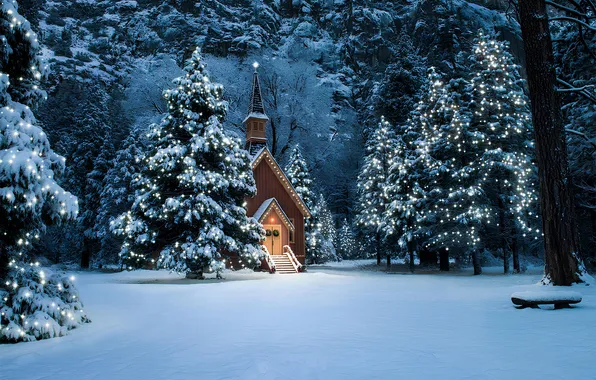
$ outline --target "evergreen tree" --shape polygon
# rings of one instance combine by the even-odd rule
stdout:
[[[466,128],[469,161],[454,174],[459,178],[474,178],[481,191],[476,193],[475,202],[477,213],[483,213],[487,216],[481,232],[484,247],[495,248],[494,243],[503,252],[504,270],[509,272],[508,257],[511,250],[513,254],[515,271],[520,272],[517,248],[519,241],[527,245],[527,237],[538,239],[536,203],[537,198],[536,183],[536,171],[532,163],[534,147],[529,106],[524,90],[519,67],[510,53],[508,43],[481,32],[479,37],[475,39],[472,53],[469,58],[471,78],[465,90],[471,95],[470,110],[470,121]]]
[[[321,193],[316,202],[311,210],[312,218],[308,221],[311,225],[307,243],[310,247],[308,259],[310,263],[320,264],[332,260],[337,260],[337,256],[336,249],[334,245],[337,234],[331,211],[330,212],[326,199]]]
[[[31,108],[45,97],[45,92],[38,87],[44,68],[38,55],[39,47],[36,34],[32,31],[29,22],[19,14],[16,1],[2,1],[0,5],[0,341],[27,341],[63,335],[70,329],[87,320],[75,290],[67,279],[46,272],[30,259],[27,251],[47,225],[58,224],[76,217],[78,210],[77,199],[59,186],[56,180],[64,170],[64,158],[56,154],[51,148],[47,136],[39,126]]]
[[[93,230],[94,237],[100,241],[100,249],[95,258],[95,262],[100,266],[107,264],[115,264],[119,261],[118,252],[122,243],[121,239],[110,232],[110,223],[120,215],[131,208],[134,201],[133,179],[141,172],[144,160],[143,154],[148,151],[148,142],[142,137],[144,130],[133,129],[123,143],[122,148],[116,155],[108,170],[104,180],[99,199],[100,204],[97,214],[95,226]]]
[[[337,254],[339,258],[346,260],[351,260],[356,259],[357,255],[358,255],[356,239],[351,225],[348,222],[344,217],[337,234],[337,239],[335,245],[337,249]]]
[[[554,22],[550,24],[553,36],[553,47],[558,70],[557,78],[567,84],[558,83],[563,87],[581,89],[577,91],[567,91],[562,93],[562,109],[565,119],[565,127],[568,138],[569,165],[575,189],[578,224],[584,259],[596,266],[596,250],[591,248],[596,245],[596,100],[595,92],[590,92],[590,86],[596,86],[596,31],[572,22],[573,18],[569,17],[568,22]],[[584,14],[583,19],[588,24],[592,18],[589,12],[583,12],[590,9],[589,2],[573,2],[572,7]]]
[[[367,141],[364,161],[358,177],[358,200],[356,220],[357,225],[369,239],[376,241],[376,252],[378,265],[380,264],[381,246],[381,233],[379,228],[382,224],[382,217],[391,201],[387,197],[387,177],[391,163],[397,149],[396,136],[390,124],[383,119]]]
[[[385,71],[385,76],[380,85],[377,93],[374,97],[375,108],[378,115],[383,116],[393,125],[403,124],[408,118],[408,114],[415,106],[418,101],[421,94],[420,89],[423,85],[425,81],[426,64],[425,59],[418,54],[418,51],[413,48],[413,43],[407,32],[402,31],[399,36],[398,43],[395,49],[395,61],[388,66]]]
[[[301,152],[299,145],[296,145],[292,151],[291,151],[289,159],[284,171],[296,191],[306,205],[310,208],[313,206],[312,181],[309,167]]]
[[[289,159],[284,171],[298,194],[311,211],[311,218],[305,220],[305,237],[306,245],[305,250],[306,256],[309,262],[315,262],[318,256],[317,252],[320,248],[321,238],[317,235],[316,228],[318,221],[317,217],[313,214],[314,206],[314,196],[312,192],[312,181],[308,164],[302,155],[300,147],[296,145],[290,154]]]
[[[418,154],[416,147],[421,130],[416,129],[418,125],[409,120],[402,129],[401,137],[397,141],[397,149],[390,163],[387,178],[386,197],[391,201],[382,215],[380,229],[383,233],[383,239],[390,245],[396,244],[402,251],[406,250],[409,255],[410,268],[413,272],[414,257],[416,252],[416,237],[420,215],[420,211],[425,201],[424,190],[421,185],[424,181],[422,176],[424,172],[424,155]],[[411,111],[412,117],[416,117],[416,111]]]
[[[537,217],[532,205],[536,197],[531,181],[534,170],[531,164],[531,133],[527,104],[518,70],[505,44],[482,35],[475,43],[474,51],[468,61],[471,79],[461,78],[451,80],[445,87],[438,78],[428,78],[433,84],[430,98],[421,108],[421,113],[416,122],[420,125],[421,137],[418,143],[418,151],[423,157],[422,193],[426,195],[418,234],[430,237],[423,243],[434,249],[453,249],[461,254],[471,253],[476,275],[481,272],[479,253],[480,249],[502,249],[506,267],[509,247],[515,252],[518,237],[523,237],[534,230],[527,219]],[[519,260],[514,260],[515,269],[519,271]]]
[[[247,265],[256,266],[263,254],[260,243],[265,233],[255,219],[247,217],[244,205],[246,196],[254,196],[256,189],[247,152],[241,148],[239,140],[228,136],[224,133],[222,123],[225,116],[226,104],[222,100],[222,86],[209,82],[198,48],[188,61],[185,69],[187,74],[174,80],[177,88],[164,92],[170,112],[159,125],[153,125],[149,134],[154,149],[145,157],[145,167],[135,180],[137,188],[135,201],[130,211],[120,216],[115,222],[113,227],[115,232],[125,236],[121,251],[122,261],[130,268],[142,266],[149,260],[154,252],[159,253],[158,266],[181,272],[202,274],[205,267],[215,268],[218,272],[222,268],[224,252],[236,253]]]

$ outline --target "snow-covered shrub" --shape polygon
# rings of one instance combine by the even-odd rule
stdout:
[[[10,265],[10,270],[4,287],[0,289],[0,342],[8,342],[31,341],[56,337],[65,335],[68,331],[90,321],[83,309],[77,289],[73,285],[74,277],[69,277],[61,273],[53,273],[48,269],[40,267],[38,263],[19,266],[13,261]]]

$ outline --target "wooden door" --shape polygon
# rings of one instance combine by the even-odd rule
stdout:
[[[264,225],[265,231],[271,231],[271,235],[266,237],[265,244],[270,254],[275,255],[280,255],[283,253],[282,234],[282,230],[281,225]],[[274,231],[278,231],[279,235],[274,237]]]

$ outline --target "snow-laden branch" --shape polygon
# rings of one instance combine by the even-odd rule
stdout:
[[[581,137],[587,141],[587,142],[593,146],[596,151],[596,142],[595,140],[590,138],[587,134],[584,133],[573,129],[567,128],[565,130],[567,133],[575,135]]]
[[[559,92],[578,92],[593,88],[595,88],[596,86],[591,84],[589,85],[585,85],[581,87],[564,88],[560,88],[556,90]]]
[[[545,3],[563,11],[568,12],[575,15],[579,17],[590,18],[590,16],[577,10],[555,2],[554,1],[546,0]]]
[[[575,18],[566,16],[559,16],[557,17],[553,17],[548,20],[553,21],[567,21],[575,23],[580,25],[590,30],[595,31],[596,31],[596,27],[594,27],[585,22]]]
[[[557,78],[557,82],[565,86],[565,89],[557,89],[557,91],[562,92],[576,92],[581,95],[585,98],[594,103],[596,103],[596,96],[590,93],[585,89],[579,88],[577,88],[568,82],[560,78]],[[565,91],[562,90],[567,90]]]

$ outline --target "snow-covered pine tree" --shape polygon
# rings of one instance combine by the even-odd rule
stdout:
[[[395,48],[394,57],[395,61],[386,68],[384,78],[379,87],[374,97],[374,104],[377,115],[382,116],[393,125],[397,125],[402,124],[407,121],[410,111],[414,109],[421,95],[420,87],[423,87],[426,77],[426,62],[424,58],[420,56],[418,50],[414,48],[413,42],[406,31],[403,29],[398,38],[398,42]]]
[[[97,213],[96,226],[93,230],[96,239],[100,241],[100,249],[94,260],[98,267],[108,264],[115,264],[119,262],[118,252],[122,243],[122,239],[109,232],[110,223],[120,215],[131,208],[134,201],[133,179],[141,172],[144,161],[144,155],[148,150],[148,143],[144,137],[146,126],[141,129],[137,128],[133,129],[123,143],[105,177],[100,195],[100,204]]]
[[[509,271],[509,252],[513,253],[514,271],[519,272],[520,268],[517,248],[522,244],[527,245],[529,238],[538,239],[539,234],[538,225],[536,175],[536,170],[532,163],[534,146],[529,103],[524,91],[520,70],[509,50],[509,43],[498,40],[493,36],[481,32],[474,41],[473,50],[468,60],[471,76],[465,91],[471,95],[470,110],[470,121],[466,127],[467,151],[467,161],[453,174],[464,181],[474,178],[480,191],[475,193],[475,213],[484,214],[481,236],[484,247],[501,250],[503,253],[505,273]]]
[[[344,260],[351,260],[355,259],[358,253],[357,249],[357,245],[354,233],[351,224],[344,218],[341,224],[337,234],[336,247],[338,257]]]
[[[461,99],[465,82],[461,79],[452,80],[447,85],[443,82],[440,74],[432,67],[428,75],[428,96],[419,103],[416,110],[412,112],[408,134],[416,139],[413,143],[415,151],[408,160],[410,165],[408,177],[416,176],[413,180],[408,180],[409,184],[408,197],[419,210],[413,230],[405,229],[407,240],[411,240],[411,233],[416,235],[419,246],[435,250],[454,248],[463,255],[474,251],[473,247],[477,241],[478,227],[479,222],[477,216],[469,212],[472,206],[469,194],[475,192],[476,188],[466,183],[457,183],[452,174],[466,159],[465,134],[464,127],[468,120],[468,112],[466,108],[460,109],[460,105],[467,104]],[[392,208],[398,210],[399,205]]]
[[[577,215],[577,222],[580,233],[580,241],[585,260],[596,266],[596,250],[590,248],[596,245],[596,97],[587,89],[596,86],[596,30],[579,27],[571,17],[565,22],[550,23],[553,39],[553,48],[558,69],[557,78],[567,83],[564,87],[571,87],[583,89],[582,91],[570,91],[562,93],[562,109],[566,122],[565,127],[568,137],[568,144],[569,166],[573,181]],[[589,2],[581,3],[572,3],[576,10],[589,9]],[[586,12],[584,16],[584,21],[595,20]],[[548,4],[554,8],[553,4]]]
[[[310,227],[311,231],[308,237],[307,245],[310,245],[310,254],[307,258],[309,262],[318,264],[333,260],[337,260],[337,256],[335,244],[337,234],[331,211],[330,211],[326,200],[322,193],[320,194],[311,210],[312,216],[310,220],[311,225]]]
[[[312,188],[313,183],[310,172],[309,166],[302,154],[298,144],[292,150],[290,154],[289,159],[284,171],[295,189],[312,213],[314,207],[314,196]],[[317,255],[316,251],[319,244],[320,240],[313,231],[314,231],[318,222],[316,216],[311,213],[311,218],[305,220],[305,226],[306,256],[309,262],[314,262]]]
[[[356,219],[356,223],[367,238],[376,242],[376,252],[377,262],[380,266],[381,254],[381,232],[379,228],[382,223],[382,217],[390,203],[386,195],[387,188],[387,177],[390,166],[397,149],[395,132],[389,122],[383,119],[373,131],[366,143],[364,161],[358,177],[358,199]]]
[[[310,209],[313,205],[314,197],[312,191],[313,182],[311,176],[309,166],[302,154],[299,145],[296,145],[291,151],[288,162],[284,170],[286,175],[301,198]]]
[[[69,279],[59,275],[52,275],[30,259],[27,251],[47,225],[56,224],[75,218],[78,212],[77,199],[58,185],[57,178],[64,170],[64,158],[52,151],[47,136],[37,123],[31,108],[46,96],[39,86],[39,82],[43,75],[44,68],[38,55],[39,43],[27,20],[18,13],[18,7],[15,1],[1,1],[0,6],[0,342],[28,341],[63,335],[69,330],[87,321],[77,294]]]
[[[420,212],[425,200],[424,192],[421,183],[425,183],[421,176],[424,172],[424,155],[419,153],[416,148],[416,144],[420,135],[419,123],[414,123],[411,118],[401,129],[400,137],[396,139],[396,151],[390,163],[387,178],[387,184],[385,190],[389,203],[381,217],[380,229],[387,244],[399,246],[401,251],[406,251],[409,256],[410,270],[414,270],[414,258],[416,251],[416,235],[418,231],[418,220]],[[417,116],[417,109],[411,112],[412,119]]]
[[[223,259],[227,252],[235,254],[248,266],[256,266],[263,255],[261,241],[264,237],[264,231],[254,218],[246,217],[245,197],[255,195],[256,189],[247,152],[241,148],[239,139],[225,135],[222,124],[226,111],[226,104],[222,99],[223,86],[209,82],[198,47],[187,62],[185,69],[187,74],[174,80],[175,88],[167,91],[164,95],[168,103],[168,114],[160,124],[151,126],[149,137],[154,148],[145,158],[145,167],[135,181],[138,188],[135,201],[130,211],[120,216],[114,223],[113,230],[125,237],[121,252],[122,259],[128,268],[143,266],[155,252],[159,255],[157,266],[180,272],[193,273],[200,277],[206,268],[214,269],[219,273],[224,264]]]

